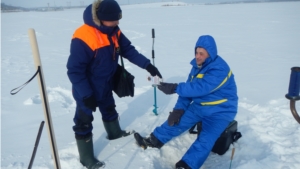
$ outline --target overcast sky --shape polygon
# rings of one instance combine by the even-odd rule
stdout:
[[[0,1],[8,5],[24,7],[36,7],[53,6],[73,6],[86,5],[90,4],[95,0],[4,0]],[[177,0],[116,0],[120,3],[118,4],[127,4],[142,3],[153,2],[172,1],[179,1]],[[211,2],[215,2],[240,1],[244,1],[242,0],[178,0],[182,2],[193,3],[198,3]]]

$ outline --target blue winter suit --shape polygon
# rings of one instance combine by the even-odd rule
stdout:
[[[208,52],[209,56],[199,68],[194,58],[191,62],[192,67],[188,78],[185,83],[179,83],[175,91],[179,96],[174,109],[182,109],[185,111],[178,125],[169,126],[167,121],[153,131],[153,135],[164,144],[171,140],[174,137],[178,136],[189,129],[198,122],[202,122],[202,131],[198,137],[181,159],[193,169],[199,169],[207,158],[215,142],[228,125],[235,117],[237,110],[238,99],[237,94],[237,90],[233,74],[228,65],[217,53],[217,47],[213,38],[208,35],[200,37],[197,42],[195,48],[199,47],[203,48]]]
[[[83,100],[93,95],[96,97],[98,106],[102,115],[102,120],[108,122],[116,120],[118,118],[118,114],[115,109],[115,103],[112,92],[112,77],[116,71],[120,53],[121,52],[122,56],[134,64],[144,69],[150,64],[150,60],[138,52],[131,44],[128,38],[120,31],[119,27],[107,27],[101,24],[101,23],[97,18],[94,7],[93,5],[89,5],[84,11],[83,16],[84,24],[76,30],[71,41],[70,54],[67,64],[67,74],[72,84],[73,96],[76,101],[76,111],[74,119],[75,126],[73,126],[73,129],[77,135],[85,135],[90,134],[93,128],[92,123],[93,119],[92,110],[85,106]]]

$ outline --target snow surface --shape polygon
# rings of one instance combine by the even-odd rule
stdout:
[[[174,2],[152,3],[153,4],[122,5],[123,15],[120,26],[125,35],[130,39],[138,51],[151,59],[152,42],[151,29],[154,28],[156,33],[154,46],[155,54],[155,64],[159,69],[166,82],[178,82],[185,81],[191,67],[189,63],[194,56],[194,45],[200,35],[209,34],[213,36],[217,43],[219,55],[227,61],[235,75],[238,88],[239,102],[239,109],[236,118],[238,122],[238,130],[244,135],[235,145],[236,150],[232,164],[232,168],[239,169],[300,169],[300,127],[290,112],[289,101],[284,97],[288,90],[291,67],[300,66],[300,2],[257,3],[245,4],[210,5],[196,5]],[[15,96],[10,95],[10,91],[26,82],[36,72],[33,60],[32,53],[27,32],[29,28],[35,28],[43,68],[61,166],[64,169],[84,169],[80,163],[74,136],[72,129],[75,104],[71,92],[71,85],[66,74],[66,65],[69,53],[70,42],[74,30],[83,23],[82,17],[83,9],[72,9],[56,12],[38,12],[2,13],[1,51],[1,169],[23,169],[28,167],[40,123],[44,120],[44,116],[36,78]],[[127,137],[112,141],[107,141],[99,110],[94,115],[94,143],[95,157],[106,162],[106,169],[172,169],[174,165],[183,155],[197,136],[185,133],[166,144],[161,150],[149,148],[145,151],[136,146],[133,136]],[[135,77],[135,97],[115,98],[122,128],[128,130],[133,129],[145,136],[150,134],[155,127],[163,123],[176,102],[177,95],[168,96],[157,90],[158,117],[152,113],[154,100],[152,84],[146,80],[149,74],[126,60],[125,66]],[[33,166],[34,169],[43,169],[54,168],[45,124]],[[201,169],[229,169],[231,152],[229,150],[225,155],[221,156],[211,153]],[[300,111],[300,103],[296,103],[296,109]],[[174,6],[162,6],[168,4]]]

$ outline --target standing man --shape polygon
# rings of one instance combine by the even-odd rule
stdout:
[[[150,60],[141,54],[132,46],[130,41],[125,36],[118,27],[119,21],[122,17],[122,12],[118,3],[114,0],[96,0],[93,4],[89,5],[85,10],[83,14],[84,24],[76,30],[72,37],[70,55],[67,64],[67,74],[72,84],[73,96],[76,101],[76,112],[73,120],[75,124],[73,127],[80,157],[80,162],[89,169],[96,169],[104,166],[105,164],[94,157],[92,134],[93,125],[92,127],[93,116],[92,112],[95,112],[98,106],[102,116],[102,120],[109,140],[117,139],[133,133],[121,130],[118,119],[118,114],[115,108],[116,107],[112,92],[113,86],[112,78],[117,68],[120,55],[141,68],[147,70],[152,76],[156,76],[162,77],[157,68],[150,63]]]
[[[176,104],[173,110],[170,114],[166,122],[152,132],[150,136],[141,140],[137,139],[140,144],[156,148],[160,148],[174,137],[178,136],[192,127],[198,122],[202,122],[202,130],[198,137],[185,154],[180,161],[176,163],[176,169],[199,169],[207,158],[217,139],[235,117],[237,110],[238,99],[236,86],[233,74],[228,65],[217,53],[217,47],[213,37],[207,35],[199,37],[195,47],[195,57],[191,62],[192,68],[186,82],[178,83],[161,83],[157,88],[166,94],[172,94],[177,93],[179,96]]]

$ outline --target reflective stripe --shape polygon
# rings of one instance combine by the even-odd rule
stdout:
[[[199,103],[204,106],[207,105],[215,105],[223,103],[227,101],[227,99],[223,99],[221,100],[209,102],[205,102]]]
[[[232,73],[231,69],[228,74],[228,78],[230,78],[232,74]]]
[[[115,46],[115,48],[118,48],[119,47],[118,40],[116,36],[114,36],[113,35],[112,40]],[[120,30],[118,33],[118,38],[120,35]]]
[[[203,78],[204,76],[204,74],[198,74],[196,78]]]
[[[232,75],[232,71],[230,70],[227,76],[221,83],[218,87],[212,90],[211,92],[213,92],[222,86],[231,76]]]
[[[198,78],[203,78],[204,76],[204,74],[199,74],[195,77]],[[194,77],[192,74],[190,82],[191,80],[191,83]]]

